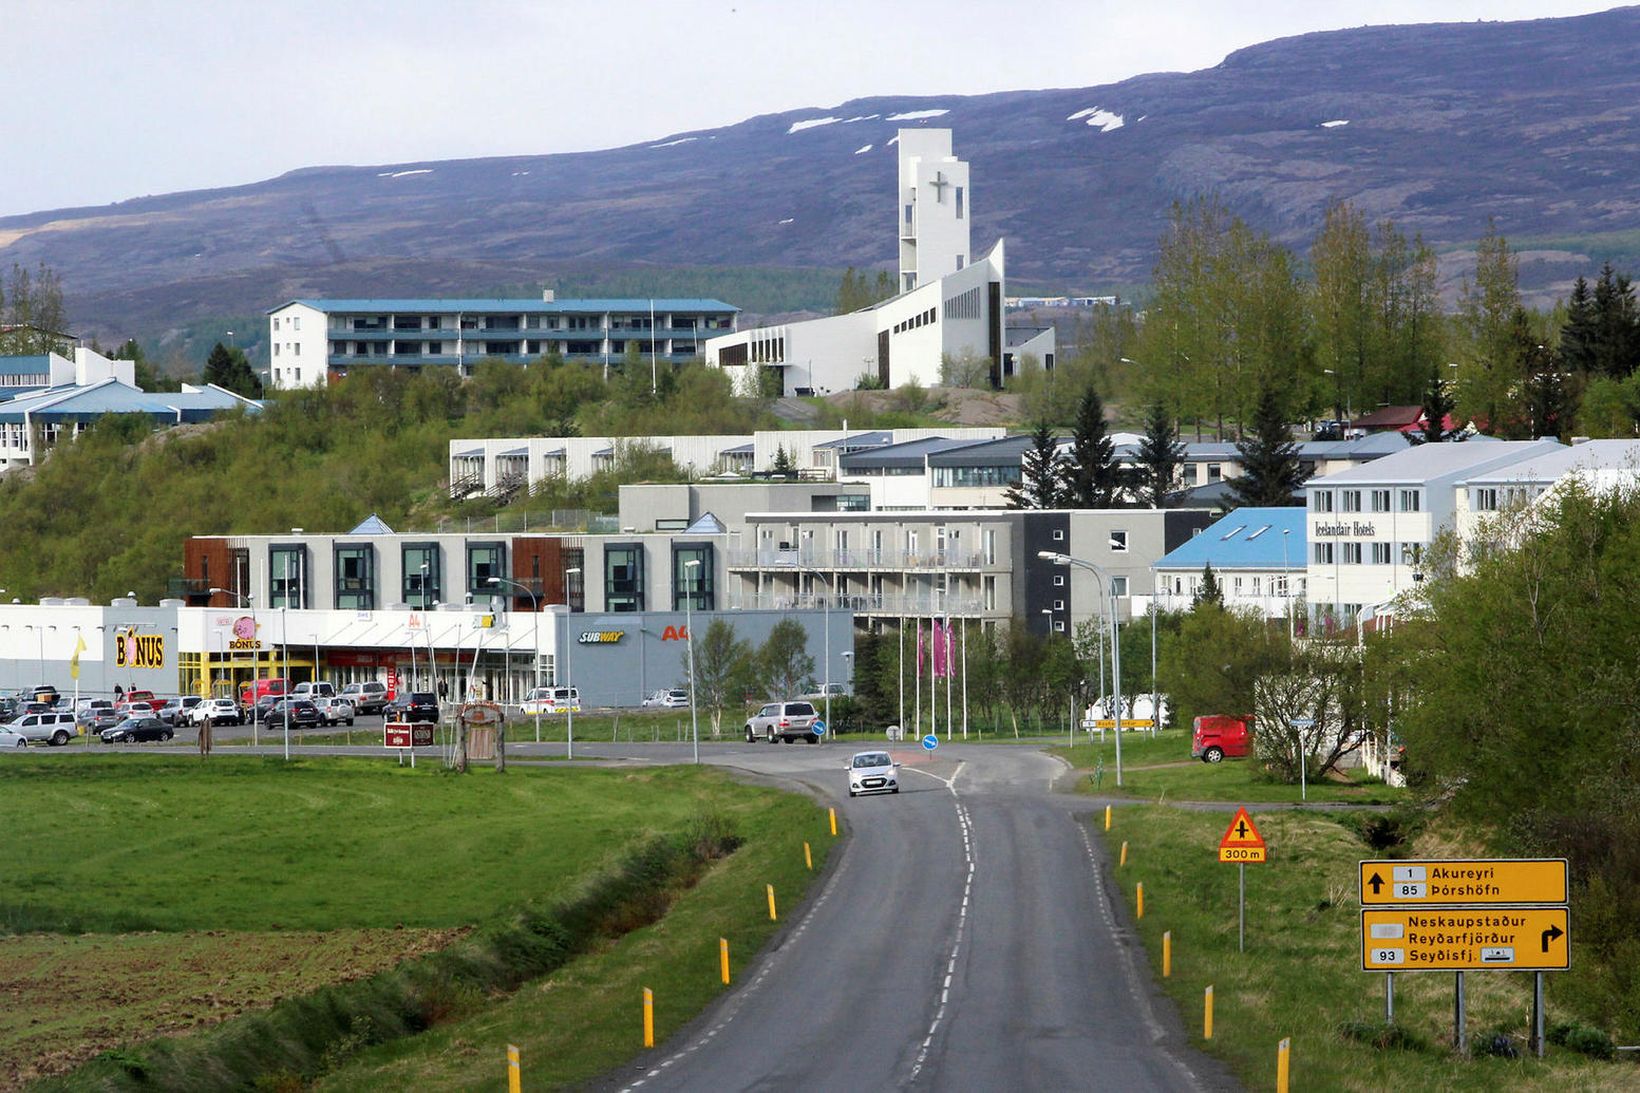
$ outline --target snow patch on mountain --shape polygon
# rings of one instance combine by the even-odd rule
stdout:
[[[1124,116],[1098,107],[1089,107],[1074,113],[1067,117],[1067,121],[1085,120],[1085,125],[1098,128],[1103,132],[1109,132],[1124,126],[1125,122]]]
[[[826,116],[821,118],[809,119],[792,123],[788,130],[788,135],[816,127],[837,123],[843,119],[833,116]]]
[[[884,120],[891,121],[905,121],[920,120],[942,116],[950,112],[948,108],[937,108],[898,113],[890,115]]]

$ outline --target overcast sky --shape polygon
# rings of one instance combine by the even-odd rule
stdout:
[[[621,145],[769,113],[879,94],[953,94],[1103,84],[1145,72],[1209,68],[1234,49],[1290,34],[1379,23],[1516,19],[1585,13],[1614,5],[1569,0],[1174,0],[1165,4],[1094,0],[653,0],[0,0],[0,103],[6,104],[0,159],[0,215],[255,181],[299,167],[572,151]]]

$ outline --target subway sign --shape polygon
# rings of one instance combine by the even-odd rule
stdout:
[[[583,645],[611,645],[619,643],[625,636],[626,630],[582,631],[577,641]]]

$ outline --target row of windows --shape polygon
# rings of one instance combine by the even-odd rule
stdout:
[[[895,325],[892,332],[897,334],[924,326],[935,322],[937,318],[937,309],[932,308],[920,313]]]
[[[1338,542],[1319,542],[1312,545],[1312,559],[1315,564],[1322,565],[1344,564],[1349,565],[1371,564],[1376,565],[1390,565],[1397,556],[1397,544],[1389,542],[1374,542],[1342,541]],[[1400,543],[1398,555],[1401,565],[1418,565],[1423,557],[1424,543]]]
[[[938,487],[982,487],[1015,485],[1021,481],[1022,471],[1018,464],[1010,466],[963,466],[935,467],[933,486]]]
[[[1394,511],[1407,512],[1421,512],[1421,490],[1405,488],[1393,491],[1388,488],[1374,488],[1366,490],[1352,488],[1338,490],[1318,489],[1311,491],[1311,510],[1317,512],[1339,512],[1353,513],[1367,511],[1377,513],[1386,513],[1391,511],[1392,492],[1396,495],[1397,507]],[[1369,506],[1363,509],[1363,501]],[[1337,495],[1335,509],[1335,491]]]
[[[291,355],[300,355],[301,351],[301,342],[293,342],[289,343]],[[273,356],[278,357],[281,352],[281,342],[272,342]]]
[[[372,611],[380,605],[377,548],[371,544],[343,544],[333,546],[333,609]],[[640,544],[609,544],[604,547],[603,575],[607,612],[640,612],[648,609],[644,549]],[[715,606],[714,548],[712,544],[675,544],[672,553],[672,610],[713,610]],[[401,546],[401,582],[399,601],[413,608],[429,609],[443,601],[446,590],[443,549],[434,542]],[[508,570],[506,542],[468,543],[465,549],[465,588],[473,595],[515,596],[519,590],[512,585],[490,586],[490,578],[520,581],[539,595],[545,590],[538,559],[534,559],[537,572],[516,577]],[[269,550],[269,601],[272,607],[304,608],[317,606],[309,580],[310,569],[307,545],[273,545]],[[566,598],[572,610],[584,610],[582,575],[564,573]],[[240,552],[232,579],[236,588],[248,585],[248,552]],[[563,551],[564,570],[583,568],[584,551],[573,549]],[[213,579],[207,568],[199,575],[207,582]]]
[[[1259,597],[1267,594],[1277,597],[1286,597],[1292,587],[1301,598],[1305,593],[1306,578],[1298,577],[1295,585],[1287,575],[1274,574],[1266,578],[1262,575],[1219,577],[1221,588],[1225,588],[1232,597]],[[1193,595],[1199,590],[1200,578],[1196,576],[1175,575],[1169,580],[1164,578],[1163,590],[1177,596],[1189,594]]]
[[[288,317],[289,328],[293,331],[300,332],[300,317],[298,314]],[[272,320],[272,330],[276,333],[280,331],[281,318],[276,316]]]
[[[1528,487],[1483,487],[1472,490],[1472,508],[1476,511],[1492,512],[1503,508],[1523,505],[1543,491]]]
[[[983,297],[983,287],[977,286],[969,290],[944,301],[944,314],[946,319],[982,319]],[[959,255],[959,269],[961,264],[961,259]]]
[[[761,364],[781,362],[785,360],[784,343],[784,336],[776,336],[755,339],[749,342],[750,361]]]

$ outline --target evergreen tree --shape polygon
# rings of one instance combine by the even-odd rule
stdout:
[[[1111,508],[1120,504],[1127,476],[1115,458],[1114,445],[1105,426],[1103,404],[1095,388],[1090,383],[1079,401],[1071,447],[1065,503],[1068,507],[1091,509]]]
[[[1185,449],[1178,439],[1178,434],[1164,404],[1158,400],[1152,404],[1147,415],[1145,433],[1138,454],[1140,499],[1154,508],[1160,508],[1165,497],[1173,488],[1178,471],[1184,461]]]
[[[777,448],[771,469],[775,475],[790,476],[797,471],[792,457],[782,444],[777,444]]]
[[[1424,419],[1422,434],[1424,442],[1438,442],[1444,439],[1446,431],[1445,420],[1454,410],[1454,404],[1438,369],[1432,367],[1424,393],[1422,408]]]
[[[1597,340],[1593,300],[1586,279],[1580,275],[1576,280],[1566,306],[1566,318],[1561,328],[1560,345],[1562,359],[1571,370],[1584,374],[1595,371],[1595,344]]]
[[[1640,312],[1637,308],[1633,287],[1628,276],[1616,273],[1608,261],[1603,267],[1593,293],[1591,322],[1592,330],[1592,370],[1616,379],[1626,378],[1640,363]]]
[[[202,382],[215,385],[249,398],[260,398],[262,394],[262,383],[251,367],[243,351],[236,347],[230,348],[218,342],[214,347],[205,364],[202,376]]]
[[[1212,569],[1211,564],[1207,562],[1204,566],[1201,582],[1192,601],[1192,608],[1207,605],[1219,608],[1223,608],[1223,593],[1217,578]]]
[[[1299,462],[1297,446],[1292,442],[1289,425],[1282,411],[1273,384],[1263,384],[1260,389],[1251,434],[1235,444],[1243,475],[1231,482],[1231,488],[1240,505],[1248,507],[1290,506],[1294,492],[1302,485],[1306,476]]]
[[[1057,450],[1057,440],[1050,426],[1045,422],[1038,425],[1032,432],[1032,447],[1023,457],[1021,482],[1008,488],[1005,495],[1010,509],[1049,509],[1061,507],[1064,500],[1063,494],[1064,460]]]

